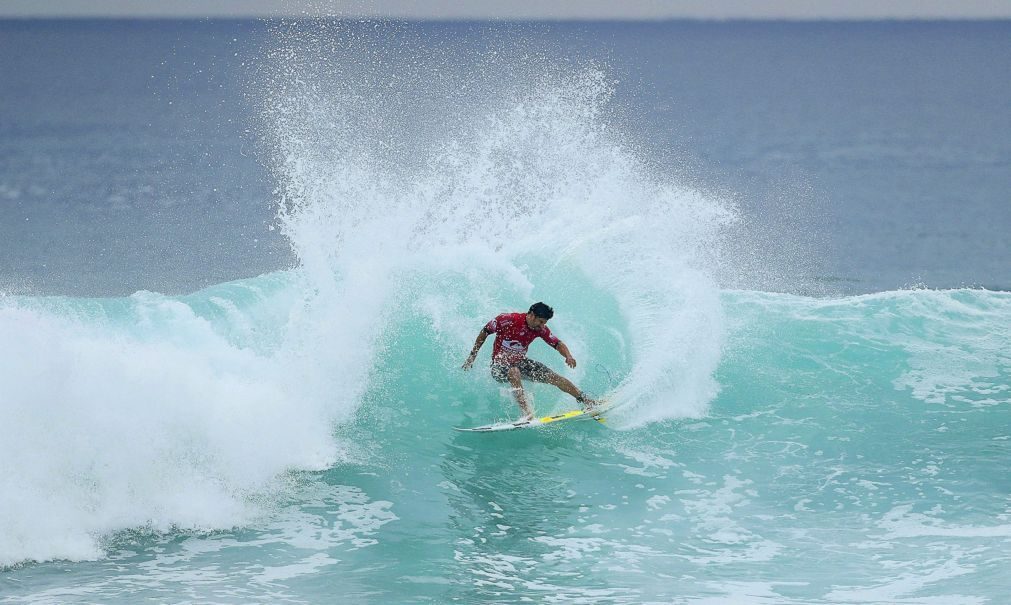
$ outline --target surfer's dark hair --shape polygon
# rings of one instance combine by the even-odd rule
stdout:
[[[542,302],[538,302],[531,305],[528,312],[539,318],[547,320],[552,318],[554,313],[553,308]]]

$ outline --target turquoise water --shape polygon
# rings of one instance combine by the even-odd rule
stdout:
[[[1006,79],[988,78],[1007,24],[602,24],[589,29],[635,45],[601,63],[558,51],[587,46],[571,29],[445,24],[51,23],[2,25],[40,61],[0,65],[20,83],[0,114],[0,211],[4,265],[0,287],[0,603],[499,603],[998,604],[1006,601],[1011,540],[1011,357],[1003,169],[1007,167]],[[487,373],[488,345],[470,374],[459,369],[485,321],[539,300],[557,309],[550,326],[580,362],[574,370],[541,342],[530,353],[613,405],[606,426],[590,421],[502,434],[462,434],[451,429],[517,417],[515,403]],[[742,169],[727,176],[660,144],[674,132],[673,98],[691,126],[681,142]],[[808,230],[812,198],[804,178],[829,191],[838,222]],[[812,170],[792,185],[748,184],[750,171],[772,173],[786,165]],[[543,414],[573,406],[549,387],[533,386],[533,404]],[[649,85],[614,81],[630,65],[657,70]],[[161,95],[157,112],[144,103],[146,85]],[[922,274],[937,288],[902,288]]]
[[[606,428],[593,422],[494,435],[456,434],[450,427],[516,414],[509,400],[481,370],[467,376],[457,369],[472,331],[446,330],[419,297],[411,300],[382,337],[352,419],[335,391],[310,400],[314,379],[292,371],[284,343],[293,339],[273,322],[305,312],[297,275],[275,274],[173,298],[141,293],[125,300],[19,299],[6,301],[0,316],[6,350],[4,383],[16,394],[4,427],[4,477],[17,476],[4,492],[4,578],[4,603],[136,602],[142,599],[211,602],[323,602],[336,593],[342,602],[516,602],[985,603],[1002,599],[1011,531],[1007,463],[1011,454],[1008,336],[1011,294],[982,291],[902,291],[833,300],[741,291],[720,292],[727,338],[714,376],[721,388],[704,413],[683,417],[685,402],[660,396],[645,403],[656,420],[644,426],[620,401]],[[612,367],[615,379],[629,380],[635,347],[595,346],[609,355],[591,355],[587,340],[569,338],[578,358]],[[31,375],[42,349],[50,364],[73,363],[78,369],[62,384]],[[584,320],[609,325],[628,343],[636,339],[607,307]],[[534,401],[543,412],[566,407],[555,394],[540,387]],[[607,388],[609,376],[588,368],[581,381],[597,393]],[[147,355],[165,374],[130,372]],[[58,561],[18,565],[27,556]],[[546,346],[536,356],[557,363]]]

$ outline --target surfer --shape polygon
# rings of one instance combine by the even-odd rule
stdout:
[[[505,313],[499,315],[487,323],[477,337],[473,349],[461,369],[468,370],[472,367],[478,353],[489,334],[496,334],[492,352],[491,375],[497,382],[510,383],[517,402],[524,416],[521,420],[533,419],[533,411],[527,401],[523,387],[522,379],[550,384],[571,395],[587,410],[598,403],[589,398],[570,381],[559,375],[543,364],[526,357],[528,347],[538,336],[561,354],[570,368],[575,368],[577,364],[566,345],[550,332],[546,325],[553,316],[553,308],[542,302],[537,302],[530,307],[527,313]]]

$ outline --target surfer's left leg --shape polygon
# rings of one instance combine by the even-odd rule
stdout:
[[[534,360],[526,359],[518,366],[523,376],[532,380],[552,385],[575,398],[583,408],[589,410],[600,403],[589,397],[579,389],[576,385],[566,378],[556,373],[546,366]]]

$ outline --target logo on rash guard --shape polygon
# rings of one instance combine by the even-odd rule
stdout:
[[[511,351],[525,351],[526,347],[524,345],[521,341],[511,340],[502,340],[502,347]]]

